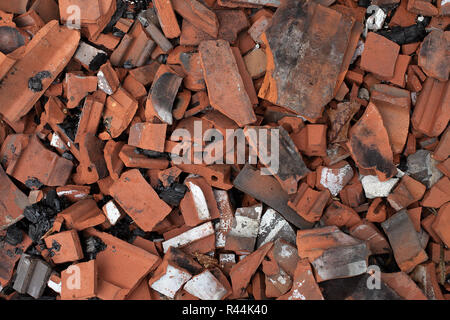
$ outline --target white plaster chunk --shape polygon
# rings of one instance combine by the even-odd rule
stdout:
[[[365,194],[366,198],[373,199],[379,197],[387,197],[390,193],[399,180],[398,178],[392,178],[386,181],[380,181],[377,176],[368,175],[366,176],[361,176],[361,181]]]
[[[151,288],[155,290],[164,295],[173,299],[178,290],[192,277],[189,273],[174,267],[170,265],[167,265],[166,273],[151,285]]]
[[[336,172],[337,169],[331,169],[326,167],[322,169],[320,182],[324,187],[328,189],[333,196],[337,196],[339,193],[353,176],[353,168],[348,164],[343,167],[338,169],[337,173]]]
[[[97,73],[98,83],[99,90],[100,89],[106,93],[106,94],[111,95],[114,93],[105,76],[103,72],[101,71],[100,71]]]
[[[202,300],[220,300],[227,294],[227,290],[225,288],[213,275],[210,271],[207,270],[195,276],[184,285],[184,290]]]
[[[121,214],[115,203],[111,200],[105,204],[105,207],[106,215],[111,225],[115,225],[121,216]]]

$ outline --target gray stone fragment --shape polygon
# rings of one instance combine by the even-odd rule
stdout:
[[[418,150],[417,152],[407,157],[407,167],[408,165],[407,173],[413,178],[419,181],[425,185],[430,189],[443,175],[435,166],[439,163],[431,157],[431,152],[427,150]]]
[[[24,294],[26,293],[36,264],[36,259],[33,259],[30,255],[26,254],[22,254],[17,267],[16,273],[16,277],[14,282],[13,289],[19,293]]]
[[[49,265],[45,262],[37,259],[33,274],[31,279],[29,285],[27,292],[28,294],[36,299],[40,298],[42,296],[43,292],[46,287],[51,274],[52,270]]]

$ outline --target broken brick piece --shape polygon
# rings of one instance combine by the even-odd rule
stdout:
[[[389,243],[383,235],[377,228],[374,224],[368,221],[362,220],[359,223],[351,227],[349,231],[352,236],[363,241],[367,241],[370,251],[374,254],[383,254],[390,253],[391,251]]]
[[[425,134],[430,137],[435,137],[440,135],[445,130],[450,118],[450,99],[448,98],[450,94],[450,81],[442,82],[429,76],[425,81],[422,90],[418,95],[413,114],[412,113],[411,121],[413,128],[418,131]]]
[[[71,265],[61,273],[61,300],[82,300],[92,298],[96,296],[97,292],[98,275],[97,268],[97,264],[96,260],[91,260],[89,261]]]
[[[432,225],[433,230],[434,230],[439,237],[445,244],[446,246],[450,248],[450,203],[445,203],[439,210],[437,216]]]
[[[450,64],[448,61],[448,48],[450,41],[450,33],[438,29],[436,30],[432,30],[425,38],[421,44],[418,56],[418,64],[429,77],[432,77],[440,81],[445,81],[449,80]],[[414,0],[409,1],[409,2],[413,1],[418,2]]]
[[[137,101],[123,88],[119,88],[115,93],[107,98],[105,108],[103,115],[103,122],[107,132],[111,135],[112,138],[116,138],[127,128],[135,114],[138,107]]]
[[[84,199],[76,202],[64,210],[57,214],[62,217],[67,227],[79,231],[95,226],[99,225],[105,222],[105,217],[102,212],[98,207],[96,202],[92,199]]]
[[[334,225],[338,227],[347,226],[345,227],[350,228],[359,223],[361,219],[355,210],[337,201],[332,201],[332,203],[328,206],[323,215],[321,220],[323,221],[325,225],[331,226]]]
[[[410,276],[403,272],[397,272],[395,273],[381,273],[381,279],[384,283],[395,291],[399,295],[403,298],[407,300],[427,300],[427,297],[423,293],[416,283],[412,280]]]
[[[291,135],[293,141],[299,150],[309,156],[325,156],[327,147],[326,141],[326,137],[327,127],[321,124],[308,124],[299,132]]]
[[[385,221],[387,217],[386,206],[382,201],[382,198],[375,198],[370,205],[366,215],[366,219],[371,222],[376,222],[380,223]]]
[[[406,210],[401,210],[381,224],[384,231],[387,235],[391,246],[393,250],[395,259],[401,270],[408,273],[412,271],[414,267],[428,259],[428,257],[420,243],[418,235],[413,224],[410,219]]]
[[[219,22],[217,17],[215,13],[209,9],[200,2],[196,0],[172,0],[172,5],[175,11],[192,24],[196,27],[205,32],[214,38],[216,38],[218,34],[219,26]]]
[[[86,77],[81,75],[70,73],[66,73],[66,75],[63,86],[64,86],[64,90],[68,100],[67,104],[67,108],[73,108],[77,107],[81,100],[86,97],[89,93],[97,90],[97,85],[98,81],[97,77],[91,76]]]
[[[364,50],[361,57],[361,68],[367,72],[371,72],[380,77],[389,79],[394,76],[395,65],[400,49],[399,45],[383,36],[373,32],[369,32],[364,45]]]
[[[0,112],[8,122],[13,123],[17,121],[22,117],[27,114],[67,64],[77,48],[80,36],[78,31],[59,25],[58,21],[51,21],[42,28],[27,45],[27,49],[24,54],[14,65],[14,71],[9,73],[7,78],[3,79],[0,89],[1,104],[0,105]]]
[[[262,34],[262,39],[266,47],[267,63],[267,69],[265,78],[259,93],[259,97],[280,106],[285,107],[307,118],[315,119],[320,117],[324,107],[335,95],[335,88],[339,89],[338,79],[341,72],[341,68],[345,70],[348,66],[344,60],[347,48],[353,46],[350,41],[354,20],[332,9],[307,1],[288,1],[280,5],[273,16],[269,28]],[[320,37],[315,36],[320,33]]]
[[[229,45],[225,40],[218,40],[216,41],[205,41],[200,44],[199,51],[211,106],[224,114],[241,126],[255,122],[256,118],[248,95],[244,89],[244,85],[237,66],[236,61]]]
[[[318,221],[321,217],[324,209],[330,197],[330,194],[328,190],[324,190],[320,192],[312,189],[306,184],[303,183],[299,188],[298,192],[293,201],[289,201],[288,205],[295,210],[301,216],[307,221],[312,222]]]
[[[84,256],[81,246],[77,231],[75,230],[66,231],[51,235],[45,238],[45,242],[51,253],[51,258],[54,263],[57,264],[76,261],[82,259]]]
[[[243,295],[247,287],[250,282],[253,275],[262,262],[265,256],[272,247],[274,243],[269,242],[241,260],[231,268],[230,275],[233,291],[233,296],[237,298]]]
[[[15,185],[10,179],[5,172],[1,166],[0,169],[0,231],[7,228],[23,218],[23,212],[26,207],[30,204],[28,199],[26,195],[19,189]]]
[[[293,284],[291,290],[286,294],[278,298],[277,300],[324,300],[323,296],[319,287],[316,282],[310,265],[307,259],[303,259],[298,261],[293,280]]]
[[[163,201],[146,181],[139,170],[133,169],[122,174],[119,180],[118,180],[110,187],[110,193],[117,202],[142,230],[146,231],[150,231],[171,212],[171,208]]]
[[[433,187],[426,192],[423,198],[422,206],[427,207],[438,208],[442,206],[446,202],[450,201],[450,179],[444,175],[437,183],[433,185]]]
[[[164,33],[167,38],[176,38],[180,36],[181,31],[173,9],[171,0],[155,0],[153,3],[162,29]]]
[[[297,231],[297,239],[298,253],[301,258],[308,258],[313,267],[317,282],[329,280],[356,276],[365,273],[368,267],[368,261],[369,249],[365,241],[362,241],[346,234],[341,231],[335,226],[330,226],[314,229]]]
[[[131,126],[128,140],[128,144],[132,146],[138,147],[142,149],[150,150],[160,152],[164,152],[164,148],[165,140],[166,136],[167,124],[143,123],[136,123]]]
[[[397,211],[404,209],[413,203],[420,200],[424,194],[426,190],[426,186],[415,180],[407,175],[404,175],[401,179],[399,183],[392,192],[387,198],[387,200],[391,206],[393,208]]]
[[[373,103],[369,103],[368,107],[360,119],[350,130],[349,134],[350,138],[347,144],[354,159],[357,165],[364,169],[375,169],[378,177],[381,181],[385,181],[395,175],[397,170],[393,163],[393,154],[389,142],[389,138],[380,113]]]

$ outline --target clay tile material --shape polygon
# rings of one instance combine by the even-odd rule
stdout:
[[[262,212],[262,204],[258,204],[251,207],[243,208],[239,208],[236,210],[230,231],[226,234],[226,241],[225,250],[233,251],[240,255],[248,254],[254,251],[259,229]]]
[[[448,53],[450,42],[450,32],[446,31],[446,32],[438,29],[430,32],[421,44],[418,57],[418,64],[427,75],[441,81],[446,81],[449,79],[450,65],[448,58]]]
[[[61,273],[61,300],[82,300],[96,297],[97,292],[98,280],[98,276],[97,265],[96,260],[91,260],[89,261],[76,264],[72,265]],[[74,269],[79,274],[80,278],[80,286],[70,286],[67,284],[71,283],[71,274],[73,278],[73,276]]]
[[[219,26],[219,22],[217,17],[215,13],[209,9],[197,0],[172,0],[172,5],[175,11],[194,26],[205,32],[214,38],[216,38],[218,34]]]
[[[86,199],[78,201],[58,214],[64,218],[65,224],[68,228],[73,229],[79,231],[95,226],[99,225],[105,222],[105,217],[102,212],[98,207],[94,199]]]
[[[326,125],[318,124],[308,124],[299,132],[291,135],[293,141],[296,146],[300,151],[309,156],[326,156],[327,142],[326,140],[327,136],[327,129]]]
[[[103,115],[103,121],[106,128],[106,131],[110,134],[112,138],[116,138],[127,128],[134,116],[138,107],[138,103],[124,88],[119,88],[115,93],[107,98],[105,107]]]
[[[244,133],[250,146],[258,153],[258,157],[260,162],[268,168],[264,170],[272,172],[272,173],[278,181],[285,192],[289,194],[294,194],[297,190],[298,181],[307,175],[310,171],[306,166],[292,139],[284,128],[280,126],[276,128],[270,129],[270,132],[267,138],[273,141],[278,137],[279,145],[279,158],[283,161],[279,161],[278,165],[272,162],[272,159],[268,159],[263,155],[268,155],[268,148],[260,143],[258,146],[257,134],[252,134],[252,132],[258,132],[258,130],[267,128],[261,127],[245,127]]]
[[[426,192],[422,202],[422,205],[425,207],[439,208],[446,202],[450,201],[450,181],[448,177],[442,177],[437,183],[433,185],[433,187]]]
[[[230,272],[230,276],[232,284],[233,292],[233,297],[237,298],[243,295],[247,287],[250,282],[253,275],[262,262],[269,250],[273,247],[273,243],[269,242],[254,252],[242,259],[237,264],[233,266]]]
[[[18,0],[13,2],[9,1],[2,1],[0,4],[0,10],[17,14],[21,14],[26,13],[29,0]]]
[[[410,92],[405,90],[382,84],[375,84],[371,89],[371,101],[375,104],[383,120],[383,123],[387,131],[392,149],[393,153],[398,154],[402,152],[407,138],[410,121],[410,109],[411,103]]]
[[[58,21],[51,21],[40,30],[33,38],[27,46],[25,54],[14,64],[14,71],[9,74],[7,78],[3,80],[0,90],[1,101],[0,112],[8,122],[15,122],[30,111],[33,106],[39,99],[67,64],[77,48],[80,37],[79,31],[59,26]]]
[[[365,112],[356,124],[350,129],[349,136],[350,138],[347,144],[354,159],[358,166],[364,169],[375,169],[380,180],[385,181],[396,174],[397,170],[393,163],[393,154],[390,146],[389,139],[381,114],[373,103],[370,102]]]
[[[343,142],[347,141],[350,122],[354,115],[359,111],[360,107],[359,103],[353,101],[348,102],[338,103],[336,109],[331,108],[327,108],[326,112],[330,121],[331,126],[328,129],[328,141],[331,143]]]
[[[376,222],[380,223],[385,221],[387,216],[386,206],[382,200],[382,198],[375,198],[370,205],[366,215],[366,219],[371,222]]]
[[[93,95],[86,98],[86,99],[82,109],[74,142],[76,143],[80,143],[81,139],[84,135],[89,133],[95,135],[97,131],[102,115],[104,104],[96,99]]]
[[[206,239],[211,236],[214,237],[214,228],[211,222],[207,222],[203,224],[188,230],[176,236],[166,240],[162,244],[165,253],[171,247],[179,248],[183,248],[201,240]]]
[[[150,121],[150,114],[154,112],[160,120],[170,125],[173,123],[172,111],[177,94],[183,79],[166,65],[161,65],[157,71],[148,95],[146,105],[146,118]]]
[[[98,237],[107,246],[103,250],[98,252],[95,259],[97,266],[97,271],[99,279],[99,286],[97,292],[97,297],[104,299],[124,298],[139,282],[143,278],[155,269],[161,261],[159,257],[106,233],[91,228],[85,231],[86,236]],[[110,289],[113,289],[111,294]]]
[[[298,261],[293,280],[293,284],[291,290],[286,294],[278,298],[277,300],[325,300],[318,285],[314,277],[310,264],[307,259],[303,259]]]
[[[142,149],[150,150],[160,152],[164,152],[164,148],[165,140],[166,136],[167,124],[143,123],[136,123],[131,126],[128,140],[128,144],[132,146],[138,147]]]
[[[73,166],[72,162],[59,156],[55,153],[45,148],[45,147],[36,135],[24,135],[21,134],[8,136],[2,146],[1,154],[3,161],[7,161],[5,164],[7,168],[5,172],[12,176],[26,185],[30,188],[37,188],[43,185],[50,186],[60,186],[65,185],[71,173]],[[8,150],[13,150],[11,155]],[[33,162],[33,166],[29,165]]]
[[[45,243],[50,252],[51,260],[56,264],[71,262],[83,259],[84,255],[81,247],[80,240],[78,234],[76,230],[70,230],[51,235],[45,238]]]
[[[262,175],[260,171],[249,165],[245,165],[233,182],[233,185],[239,190],[248,194],[254,198],[265,203],[278,212],[288,221],[299,228],[308,228],[313,225],[296,213],[296,211],[287,205],[289,198],[288,194],[283,190],[277,180],[270,176]]]
[[[450,115],[450,101],[449,97],[450,93],[449,85],[450,81],[442,82],[430,77],[425,82],[422,90],[418,95],[416,104],[411,119],[412,124],[414,129],[431,137],[435,137],[441,134],[445,129],[449,121]]]
[[[185,184],[189,190],[185,195],[183,199],[180,203],[180,209],[187,226],[194,226],[207,221],[219,218],[219,212],[212,188],[211,187],[204,178],[198,177],[190,177],[185,180]]]
[[[169,0],[155,0],[153,3],[162,29],[164,33],[167,38],[175,38],[180,37],[181,31],[172,6],[172,2]]]
[[[434,230],[439,237],[445,244],[448,247],[450,247],[450,203],[446,203],[439,209],[438,214],[432,225],[433,230]]]
[[[312,223],[320,220],[324,209],[327,203],[330,198],[330,194],[328,190],[324,190],[320,192],[312,189],[307,185],[303,183],[299,188],[294,200],[288,202],[288,205],[295,210],[302,217],[307,221]]]
[[[19,189],[15,185],[9,178],[1,166],[0,168],[0,212],[0,230],[6,229],[11,225],[15,223],[23,218],[23,209],[30,204],[28,199],[26,195]]]
[[[401,179],[399,183],[392,192],[387,198],[388,201],[392,208],[393,208],[397,211],[404,209],[413,203],[420,200],[423,196],[426,190],[426,186],[415,180],[407,175],[404,175]]]
[[[118,89],[119,85],[119,81],[118,76],[116,72],[113,68],[110,62],[108,61],[107,63],[103,64],[97,74],[98,82],[98,87],[107,94],[110,95],[114,94],[114,92]]]
[[[235,59],[228,42],[221,40],[215,41],[205,41],[200,44],[199,51],[201,60],[211,106],[221,112],[241,126],[255,122],[256,118],[250,99],[244,88],[244,84],[240,75]]]
[[[264,245],[269,242],[274,242],[275,244],[274,250],[276,249],[278,241],[281,241],[293,244],[295,244],[296,238],[296,234],[294,230],[291,226],[281,215],[271,208],[268,208],[264,213],[261,218],[256,245],[256,249]]]
[[[67,107],[72,108],[77,107],[81,100],[87,96],[91,92],[96,91],[97,87],[97,81],[98,83],[97,77],[93,76],[89,76],[87,77],[80,75],[72,73],[66,73],[66,76],[64,82],[65,93],[68,99]]]
[[[163,201],[146,181],[139,171],[140,170],[132,169],[122,174],[119,180],[118,180],[110,187],[110,193],[117,202],[142,230],[146,231],[150,231],[171,212],[171,208]]]
[[[383,36],[369,31],[364,46],[364,50],[361,57],[361,68],[367,72],[371,72],[380,77],[389,79],[394,76],[395,65],[400,49],[399,45]]]
[[[104,152],[104,156],[106,165],[111,178],[115,180],[119,179],[121,173],[124,166],[124,164],[119,157],[119,153],[124,146],[124,142],[116,142],[113,140],[109,140],[105,145]]]
[[[422,291],[412,279],[406,273],[402,272],[398,272],[396,273],[381,273],[381,279],[384,283],[395,291],[399,295],[403,298],[407,300],[428,300],[428,298],[424,295]]]
[[[374,254],[385,254],[391,252],[390,245],[385,237],[378,229],[374,224],[368,221],[362,220],[357,224],[350,228],[349,233],[354,237],[361,240],[367,241],[370,251]]]
[[[444,300],[444,298],[437,279],[436,272],[436,268],[434,262],[428,262],[417,266],[415,270],[411,274],[411,278],[417,283],[419,287],[427,297],[430,300]]]
[[[406,210],[403,210],[398,212],[381,224],[384,231],[388,237],[391,246],[393,250],[395,259],[401,270],[408,273],[412,271],[414,267],[428,259],[428,257],[423,248],[419,240],[418,234]]]
[[[326,209],[323,216],[321,220],[326,225],[330,226],[335,225],[333,226],[341,227],[346,226],[348,229],[359,223],[361,219],[355,210],[337,201],[333,201]]]
[[[448,127],[442,135],[439,142],[434,151],[432,156],[435,160],[439,161],[443,161],[450,157],[450,128]]]
[[[324,7],[313,2],[301,1],[288,1],[279,7],[272,18],[271,24],[262,37],[266,47],[267,63],[267,72],[258,96],[277,105],[285,107],[305,117],[314,119],[320,117],[324,107],[334,96],[335,87],[340,87],[337,82],[342,66],[345,70],[349,66],[344,64],[344,56],[349,45],[350,37],[355,21],[343,15],[332,9]]]
[[[91,133],[87,133],[82,136],[79,143],[79,157],[80,163],[74,176],[73,174],[73,180],[78,184],[91,184],[107,176],[108,172],[103,154],[104,142],[99,139],[98,137]]]
[[[329,280],[356,276],[365,273],[368,267],[368,261],[369,249],[366,243],[342,232],[335,226],[321,228],[297,231],[297,241],[298,251],[300,258],[308,258],[313,267],[317,282]]]

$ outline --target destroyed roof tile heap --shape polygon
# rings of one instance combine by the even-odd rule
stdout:
[[[0,299],[123,300],[255,300],[400,299],[450,300],[450,86],[450,3],[439,0],[329,1],[307,0],[88,0],[0,0]]]

